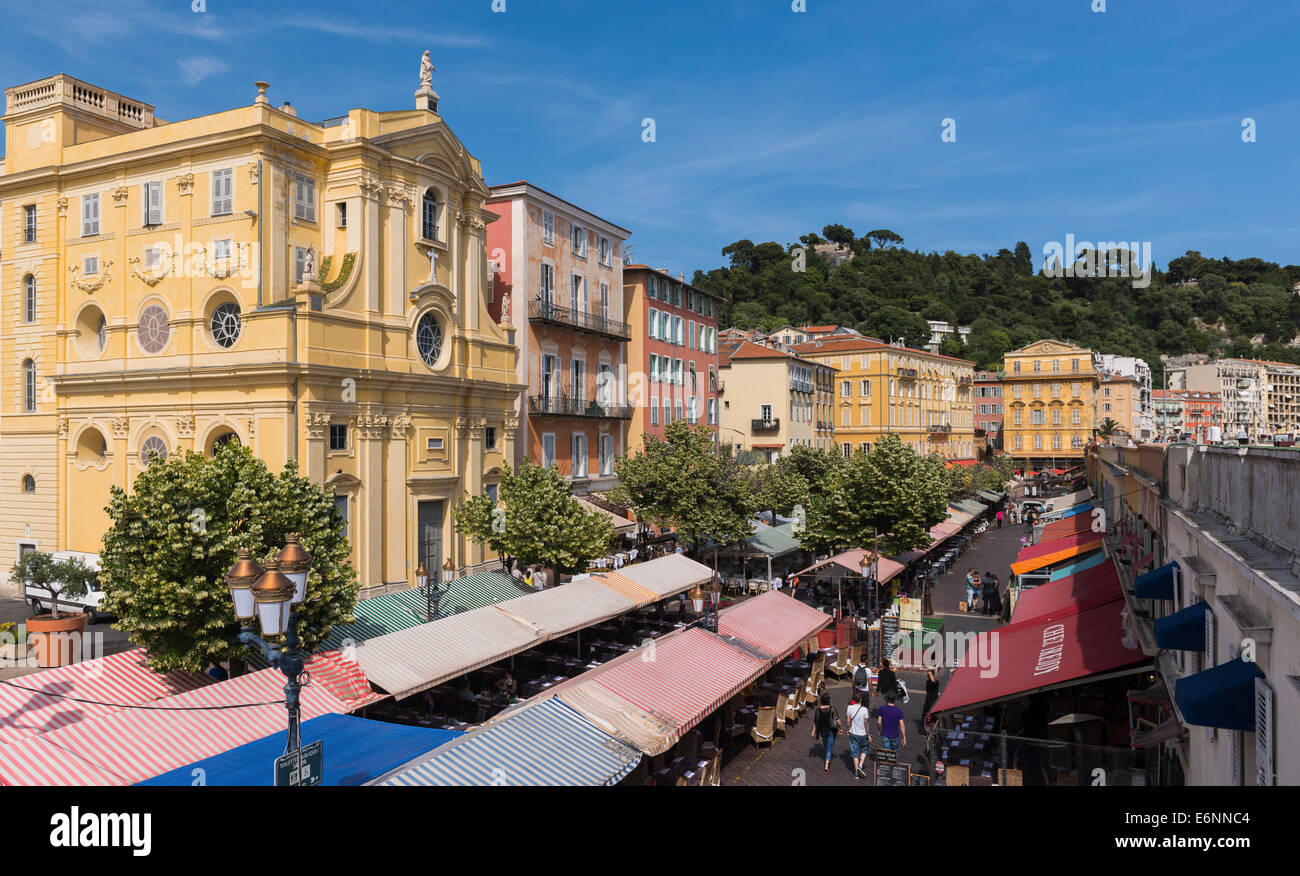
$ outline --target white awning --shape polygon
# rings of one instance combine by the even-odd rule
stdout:
[[[558,637],[634,610],[638,607],[636,602],[591,578],[584,578],[553,588],[500,603],[492,607],[536,628],[544,638]]]
[[[598,513],[607,516],[613,525],[616,534],[625,534],[635,532],[637,528],[636,522],[627,519],[581,498],[574,497],[579,504],[589,513]]]
[[[697,584],[706,584],[712,578],[712,569],[681,554],[670,554],[647,562],[628,565],[619,570],[622,575],[638,585],[666,597],[690,590]]]

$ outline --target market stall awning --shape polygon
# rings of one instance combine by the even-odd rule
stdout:
[[[563,687],[553,696],[572,708],[599,729],[629,746],[651,756],[667,752],[680,738],[678,725],[672,718],[647,711],[633,704],[593,680],[588,680],[575,685]]]
[[[354,653],[356,661],[374,684],[400,699],[476,669],[509,657],[544,641],[536,628],[517,619],[493,606],[488,606],[357,643]]]
[[[1058,519],[1067,519],[1089,515],[1093,507],[1092,502],[1086,502],[1059,509],[1050,513]]]
[[[277,669],[267,669],[152,702],[149,709],[122,709],[0,748],[0,781],[7,785],[128,785],[229,750],[237,746],[276,733],[285,727],[284,677]],[[327,713],[347,714],[353,707],[334,696],[325,685],[307,684],[301,691],[301,718],[305,721]]]
[[[540,591],[493,606],[495,610],[507,613],[524,624],[536,628],[543,638],[553,639],[635,610],[638,603],[590,577]]]
[[[185,672],[155,673],[146,666],[144,649],[135,649],[10,679],[0,685],[0,744],[7,744],[111,713],[125,706],[142,704],[214,683],[212,676]]]
[[[979,635],[966,651],[965,663],[954,671],[933,709],[937,713],[998,701],[1046,687],[1060,685],[1147,661],[1140,649],[1126,645],[1122,616],[1124,601],[1120,599],[1063,617],[1014,623]]]
[[[1109,559],[1103,551],[1094,551],[1076,560],[1062,565],[1052,570],[1050,580],[1055,581],[1086,571],[1108,561]]]
[[[972,458],[965,458],[963,459],[954,459],[946,460],[946,464],[950,467],[968,467],[977,464],[979,460]]]
[[[1137,577],[1134,583],[1134,594],[1139,598],[1163,600],[1174,600],[1175,574],[1179,567],[1175,560],[1165,565]]]
[[[642,753],[604,733],[559,699],[547,698],[514,711],[469,733],[414,763],[408,763],[378,780],[376,784],[401,786],[600,786],[616,784],[636,767]]]
[[[323,744],[323,786],[353,786],[362,785],[415,758],[434,750],[463,734],[455,731],[394,724],[345,715],[327,714],[302,722],[301,739],[304,746],[320,740]],[[287,734],[285,730],[137,783],[146,786],[189,786],[202,774],[204,786],[273,787],[273,763],[285,751]]]
[[[745,542],[753,552],[760,556],[781,557],[801,550],[802,546],[796,533],[794,522],[775,526],[766,526],[762,524],[756,524],[755,531]]]
[[[984,490],[978,490],[977,493],[981,498],[991,503],[996,504],[1001,502],[1006,497],[1006,493]]]
[[[334,627],[321,648],[327,650],[338,649],[379,636],[420,625],[428,622],[428,600],[423,590],[414,588],[358,601],[353,608],[354,621]],[[527,595],[536,592],[511,575],[491,570],[451,580],[440,601],[439,614],[444,617]]]
[[[807,575],[841,574],[845,571],[854,576],[862,576],[861,566],[863,559],[871,563],[872,552],[861,549],[853,549],[830,557],[797,572],[792,573],[791,577],[801,577]],[[881,556],[876,562],[876,579],[881,582],[890,581],[906,568],[903,564]]]
[[[832,622],[832,617],[805,604],[779,591],[770,591],[719,612],[718,634],[738,638],[774,659],[784,657]]]
[[[970,499],[963,499],[956,502],[950,503],[949,508],[959,510],[974,516],[979,516],[988,510],[988,506],[983,503]]]
[[[677,726],[678,734],[684,733],[766,671],[771,662],[744,652],[700,628],[689,628],[679,633],[671,634],[586,674],[600,685],[646,712],[671,719]]]
[[[1051,498],[1044,505],[1044,512],[1061,510],[1090,500],[1094,496],[1090,487],[1064,495]]]
[[[1027,546],[1020,551],[1015,562],[1010,565],[1012,573],[1019,575],[1047,567],[1082,554],[1100,549],[1103,544],[1104,534],[1088,532]]]
[[[1206,624],[1205,617],[1210,611],[1209,605],[1202,600],[1172,614],[1155,620],[1154,629],[1156,644],[1163,649],[1204,652],[1206,645]]]
[[[935,525],[930,528],[931,537],[943,541],[961,532],[962,524],[945,521]]]
[[[1122,599],[1121,581],[1114,563],[1108,562],[1077,574],[1023,591],[1018,595],[1012,620],[1017,623],[1079,612],[1110,602]]]
[[[1255,732],[1255,679],[1265,677],[1255,662],[1244,661],[1241,657],[1176,681],[1174,700],[1185,722],[1192,725],[1250,732]]]
[[[691,590],[697,584],[703,585],[712,578],[712,569],[708,566],[691,559],[682,554],[673,553],[649,561],[627,565],[619,570],[620,574],[637,585],[655,593],[662,599]]]
[[[583,499],[575,497],[576,501],[589,513],[595,513],[608,518],[614,528],[615,534],[625,534],[634,533],[637,528],[637,523]]]
[[[595,573],[591,576],[593,580],[633,601],[637,607],[643,607],[658,601],[661,597],[656,593],[638,584],[626,577],[618,570]]]
[[[941,523],[957,524],[959,528],[975,519],[974,515],[960,511],[949,509],[949,513],[947,519]]]
[[[1051,522],[1044,525],[1039,538],[1040,543],[1091,531],[1092,519],[1088,516],[1072,516],[1067,518]]]

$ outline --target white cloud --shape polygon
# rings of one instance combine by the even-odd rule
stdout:
[[[230,65],[222,59],[209,56],[192,56],[178,61],[182,77],[187,84],[192,86],[211,76],[230,71]]]

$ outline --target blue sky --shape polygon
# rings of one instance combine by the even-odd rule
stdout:
[[[193,13],[190,0],[85,4],[0,0],[0,18],[11,31],[0,54],[0,81],[8,87],[61,71],[156,105],[159,117],[177,120],[252,102],[254,80],[266,79],[275,104],[289,99],[305,119],[322,120],[358,106],[387,110],[412,106],[422,50],[430,49],[444,118],[483,166],[489,185],[525,178],[633,231],[633,256],[677,273],[724,264],[720,248],[741,237],[788,242],[834,221],[861,233],[885,226],[922,250],[989,252],[1025,239],[1038,259],[1045,243],[1064,239],[1150,241],[1158,265],[1187,251],[1299,264],[1300,92],[1294,53],[1300,5],[1290,0],[1105,0],[1106,12],[1092,12],[1093,0],[806,0],[807,12],[792,12],[790,0],[691,0],[687,2],[560,2],[505,0],[506,12],[493,13],[491,0],[286,4],[203,0],[207,11]],[[956,143],[940,142],[944,118],[956,119]],[[1242,119],[1256,121],[1257,141],[1242,143]],[[655,119],[656,142],[642,142],[644,118]]]

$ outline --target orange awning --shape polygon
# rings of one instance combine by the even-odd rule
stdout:
[[[1013,574],[1020,575],[1053,565],[1064,560],[1102,548],[1104,533],[1081,533],[1081,534],[1034,545],[1022,550],[1017,560],[1010,565]]]

